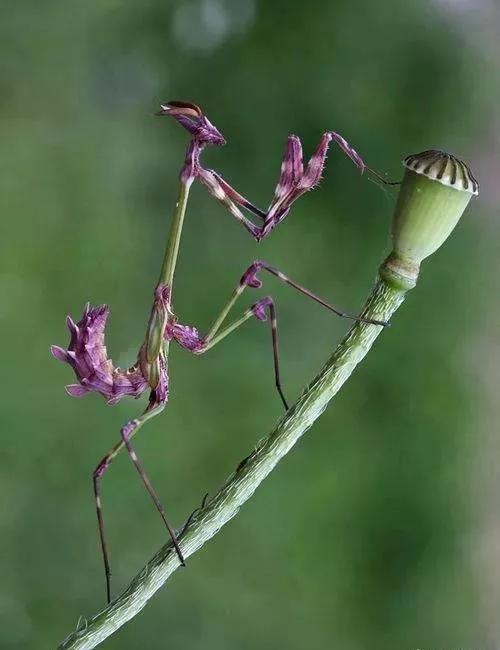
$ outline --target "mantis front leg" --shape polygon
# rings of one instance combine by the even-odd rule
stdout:
[[[224,180],[215,170],[206,170],[199,163],[197,169],[197,176],[207,189],[211,195],[221,202],[238,221],[259,241],[267,237],[270,233],[287,215],[293,203],[303,194],[313,188],[319,183],[326,159],[329,145],[333,140],[362,172],[365,168],[365,164],[359,155],[347,142],[344,138],[334,131],[327,131],[323,135],[312,157],[304,168],[301,140],[295,135],[290,136],[287,141],[281,167],[280,177],[276,187],[273,200],[266,211],[261,210],[249,201]],[[256,225],[245,217],[239,207],[248,211],[262,220],[262,225]]]
[[[186,102],[173,101],[162,104],[159,114],[175,118],[192,136],[181,175],[181,182],[190,182],[197,178],[205,185],[211,195],[221,202],[258,242],[264,239],[287,215],[293,203],[303,194],[317,185],[320,181],[330,143],[335,142],[339,147],[352,161],[361,172],[366,169],[381,181],[385,182],[378,174],[366,166],[361,157],[340,134],[334,131],[325,131],[308,163],[304,167],[301,140],[293,134],[287,139],[278,183],[275,189],[274,197],[266,210],[261,210],[231,186],[216,171],[204,168],[201,162],[201,154],[207,145],[224,145],[225,140],[221,133],[208,119],[199,106]],[[243,214],[242,208],[263,221],[259,226],[254,223]]]

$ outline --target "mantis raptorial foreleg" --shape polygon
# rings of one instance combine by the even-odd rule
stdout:
[[[365,164],[359,155],[347,142],[344,138],[334,131],[327,131],[323,135],[308,163],[304,169],[301,140],[294,135],[288,137],[282,162],[279,181],[275,189],[274,198],[266,211],[261,210],[249,201],[229,184],[216,171],[203,168],[199,160],[196,167],[196,175],[208,190],[210,194],[220,201],[239,222],[259,241],[267,237],[270,233],[287,215],[294,201],[319,183],[326,159],[330,142],[334,141],[362,172],[365,168]],[[262,225],[257,225],[245,217],[240,208],[245,209],[262,220]]]

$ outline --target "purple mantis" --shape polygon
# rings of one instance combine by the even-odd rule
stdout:
[[[79,322],[66,318],[71,337],[67,350],[53,345],[51,349],[54,358],[70,364],[78,382],[65,387],[70,396],[79,397],[91,392],[98,392],[110,406],[127,396],[137,398],[149,389],[149,401],[142,414],[122,426],[120,439],[101,460],[93,472],[93,485],[101,548],[105,572],[107,602],[111,602],[111,574],[101,501],[101,479],[118,453],[125,448],[164,523],[180,563],[184,565],[180,539],[168,521],[164,508],[132,445],[132,439],[145,422],[160,413],[167,403],[169,387],[168,360],[170,343],[174,342],[190,352],[200,355],[208,351],[250,318],[271,323],[275,384],[284,407],[288,409],[280,378],[276,308],[272,296],[262,298],[246,309],[240,317],[228,324],[223,325],[235,303],[245,290],[262,287],[262,273],[270,274],[340,316],[384,326],[388,323],[363,318],[339,310],[264,261],[254,261],[243,274],[229,300],[216,319],[208,333],[202,336],[195,327],[179,323],[173,307],[173,281],[190,187],[195,180],[199,179],[211,195],[220,201],[257,241],[264,239],[287,216],[294,201],[319,183],[330,143],[334,141],[362,172],[366,168],[362,159],[341,135],[331,131],[324,133],[309,162],[304,166],[300,139],[292,135],[287,140],[279,179],[272,202],[266,211],[257,208],[227,183],[217,172],[204,168],[199,160],[206,145],[224,145],[224,137],[195,104],[174,101],[161,105],[159,115],[174,117],[191,135],[180,177],[180,189],[160,276],[154,292],[154,298],[144,341],[139,350],[135,364],[127,369],[115,367],[105,348],[105,329],[109,312],[107,306],[91,307],[87,305]],[[243,209],[261,221],[258,225],[245,216]]]

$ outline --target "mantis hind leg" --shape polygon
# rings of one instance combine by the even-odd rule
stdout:
[[[168,521],[165,510],[150,480],[131,443],[131,439],[143,424],[149,419],[160,413],[164,409],[164,404],[160,404],[155,407],[144,412],[143,415],[130,421],[122,427],[121,432],[123,442],[144,486],[148,492],[156,508],[159,513],[168,532],[171,541],[175,549],[181,565],[185,567],[185,561],[175,531]]]
[[[93,484],[94,496],[98,525],[101,550],[105,572],[106,590],[106,596],[108,605],[111,601],[111,574],[108,549],[106,537],[101,495],[101,480],[104,474],[120,451],[126,447],[130,457],[163,520],[180,561],[184,567],[185,563],[175,532],[167,520],[165,511],[148,477],[139,461],[130,441],[133,436],[139,430],[143,423],[163,410],[163,404],[144,412],[142,416],[127,423],[121,430],[122,438],[101,460],[93,472]]]
[[[122,439],[103,457],[93,472],[93,482],[94,498],[98,523],[99,535],[101,550],[105,572],[106,590],[106,594],[108,605],[111,601],[111,573],[105,532],[105,528],[101,498],[100,482],[105,472],[124,445]]]

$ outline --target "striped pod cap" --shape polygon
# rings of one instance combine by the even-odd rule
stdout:
[[[411,155],[407,157],[403,160],[403,165],[416,173],[427,177],[449,187],[475,195],[479,195],[479,184],[473,175],[469,166],[461,160],[449,153],[439,150],[427,150],[420,153]]]

